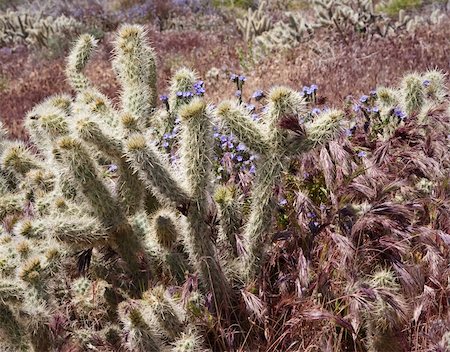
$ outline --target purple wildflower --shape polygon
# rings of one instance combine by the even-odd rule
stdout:
[[[279,203],[280,206],[283,206],[287,204],[287,200],[285,198],[281,198],[278,203]]]
[[[253,98],[257,101],[259,101],[265,97],[265,95],[263,91],[261,90],[257,90],[253,93],[252,98]]]
[[[245,151],[246,149],[246,148],[245,144],[241,143],[240,142],[236,148],[237,151]]]
[[[108,172],[113,173],[117,171],[118,170],[118,166],[115,164],[111,164],[108,169]]]
[[[402,120],[404,120],[406,117],[406,115],[400,108],[396,107],[393,112],[395,116],[401,119]]]
[[[251,112],[255,111],[256,108],[255,105],[251,104],[247,104],[246,106],[247,110],[249,110]]]
[[[362,104],[363,103],[367,102],[367,101],[369,97],[366,95],[362,95],[359,100]]]

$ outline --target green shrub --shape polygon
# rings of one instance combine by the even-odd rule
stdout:
[[[387,4],[381,5],[379,7],[379,11],[383,12],[391,16],[397,16],[401,9],[402,10],[409,10],[415,8],[416,8],[422,5],[422,0],[390,0]]]

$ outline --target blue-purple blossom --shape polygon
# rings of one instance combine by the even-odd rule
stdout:
[[[312,93],[309,87],[308,86],[304,86],[302,89],[303,95],[308,95]]]
[[[239,79],[240,82],[245,82],[246,81],[246,77],[242,75],[240,75],[238,79]]]
[[[242,162],[243,161],[243,157],[240,155],[239,154],[236,158],[238,162]]]
[[[361,151],[357,153],[358,157],[362,158],[367,156],[367,153],[365,151]]]
[[[257,90],[253,93],[252,98],[253,98],[257,101],[258,101],[264,98],[265,96],[264,92],[261,90]]]
[[[164,148],[168,148],[169,146],[169,142],[165,141],[162,143],[162,145]]]
[[[237,90],[235,93],[236,98],[237,97],[241,97],[242,93],[241,90]]]
[[[236,148],[237,151],[245,151],[246,149],[246,148],[245,144],[241,143],[239,143]]]
[[[375,105],[372,109],[372,112],[377,113],[379,112],[379,108],[376,106]]]
[[[310,87],[310,91],[314,92],[318,90],[318,86],[314,84],[313,83]]]
[[[394,112],[394,115],[402,120],[406,118],[406,115],[400,108],[396,107],[393,112]]]
[[[238,80],[238,76],[236,74],[232,73],[230,76],[230,80],[234,82],[236,82]]]
[[[159,99],[164,103],[168,102],[168,96],[166,95],[160,95]]]
[[[256,108],[255,105],[251,104],[247,104],[246,106],[247,110],[249,110],[251,112],[255,111]]]
[[[256,173],[256,170],[255,165],[251,165],[250,170],[249,168],[249,173],[254,174]]]
[[[363,103],[367,102],[367,101],[369,97],[366,95],[362,95],[359,100],[362,104]]]
[[[183,92],[179,91],[177,93],[176,91],[176,96],[179,97],[183,97]]]
[[[372,90],[368,93],[371,94],[369,95],[373,97],[377,95],[377,91],[376,90]]]
[[[349,137],[353,135],[353,133],[352,129],[345,129],[345,134],[348,138]]]
[[[214,138],[217,138],[221,135],[217,132],[215,132],[213,135]]]
[[[424,80],[423,82],[423,86],[426,87],[428,87],[430,84],[431,83],[430,80]]]
[[[200,88],[195,88],[195,91],[196,95],[200,96],[204,95],[205,91],[206,92],[204,88],[202,87],[198,87]]]
[[[222,135],[220,138],[220,140],[223,144],[224,143],[228,141],[228,137],[226,135]]]
[[[279,201],[279,205],[282,206],[286,205],[287,204],[287,200],[285,198],[281,198]]]
[[[361,108],[359,104],[354,104],[353,107],[353,111],[356,112],[360,111],[360,107]]]
[[[117,171],[118,170],[118,166],[115,164],[111,164],[108,169],[108,172],[113,173]]]
[[[315,218],[316,216],[316,214],[312,212],[309,212],[305,215],[309,218]]]
[[[319,108],[313,108],[311,112],[312,114],[316,114],[317,115],[321,113],[321,109]]]

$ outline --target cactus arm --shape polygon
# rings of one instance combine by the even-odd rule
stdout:
[[[142,184],[137,175],[133,172],[132,168],[124,156],[122,142],[114,137],[107,135],[101,127],[94,121],[87,119],[78,120],[77,127],[78,133],[81,139],[88,143],[95,145],[98,149],[112,158],[117,163],[119,176],[117,183],[117,190],[120,196],[123,205],[126,209],[126,214],[132,214],[138,210],[141,207],[143,199],[142,188]]]
[[[211,111],[200,98],[196,98],[179,112],[182,121],[181,156],[186,175],[186,179],[193,201],[188,213],[189,230],[185,240],[188,253],[192,262],[199,272],[203,282],[214,296],[218,305],[225,307],[229,304],[231,289],[219,263],[212,240],[211,226],[207,223],[209,215],[207,193],[210,186],[210,179],[212,143],[212,136]]]
[[[68,78],[70,84],[75,91],[80,92],[86,89],[91,86],[90,80],[85,76],[83,72],[91,56],[91,55],[97,44],[95,38],[89,34],[85,34],[80,36],[75,45],[68,56],[66,74]]]
[[[94,163],[81,143],[77,140],[70,137],[64,137],[59,140],[58,145],[61,150],[63,160],[72,174],[76,182],[102,224],[110,230],[111,239],[118,252],[127,263],[134,280],[135,288],[139,290],[147,286],[147,280],[145,274],[140,269],[140,264],[137,255],[138,252],[144,252],[141,243],[134,233],[131,226],[127,221],[118,201],[113,196],[98,176],[98,172]]]
[[[116,70],[122,86],[122,94],[121,98],[122,110],[136,116],[139,120],[140,125],[144,127],[149,125],[151,116],[156,107],[157,96],[156,85],[157,81],[156,72],[156,59],[154,51],[146,42],[146,33],[143,27],[138,25],[124,25],[119,30],[115,45],[115,58],[113,64]]]
[[[164,160],[162,155],[157,151],[155,147],[147,143],[145,137],[141,134],[134,134],[128,138],[125,148],[127,156],[134,170],[139,173],[141,180],[150,188],[154,191],[156,196],[160,202],[164,204],[168,201],[174,206],[181,209],[187,209],[190,202],[190,198],[186,191],[182,188],[173,175],[173,172]]]
[[[266,141],[264,134],[261,129],[255,122],[251,120],[250,115],[244,107],[237,105],[234,102],[228,101],[220,104],[217,108],[216,113],[219,118],[230,128],[231,132],[237,136],[237,138],[247,145],[251,150],[264,155],[270,147]]]
[[[281,171],[281,166],[277,157],[273,158],[262,158],[257,166],[257,172],[254,189],[252,193],[250,216],[246,225],[244,233],[244,244],[247,252],[244,259],[244,278],[247,282],[251,282],[255,281],[258,275],[265,251],[264,247],[265,239],[272,225],[272,216],[275,206],[273,199],[273,189],[277,181],[278,176]]]

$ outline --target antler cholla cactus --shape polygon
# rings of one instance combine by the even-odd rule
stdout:
[[[426,22],[433,24],[437,24],[446,16],[444,12],[439,9],[434,10],[429,17],[416,16],[408,16],[404,10],[399,11],[397,19],[388,16],[381,11],[377,10],[373,0],[365,0],[361,1],[347,0],[332,1],[326,0],[312,0],[317,20],[317,25],[322,26],[335,28],[340,34],[344,36],[346,31],[352,29],[359,33],[366,35],[378,35],[384,37],[398,33],[401,30],[413,31],[420,25]]]
[[[249,43],[256,37],[267,31],[271,29],[272,25],[271,22],[270,17],[266,15],[267,8],[268,2],[265,0],[259,2],[257,10],[255,12],[253,9],[249,8],[247,13],[245,17],[241,19],[237,19],[236,22],[239,30],[243,36],[245,42]]]
[[[81,24],[73,18],[62,15],[55,18],[50,16],[44,16],[41,14],[32,14],[20,11],[14,11],[8,10],[0,15],[0,45],[11,45],[24,44],[35,45],[41,47],[47,47],[52,37],[59,36],[63,33],[77,33],[81,27]]]
[[[83,71],[96,44],[92,36],[82,35],[68,58],[67,74],[77,96],[61,95],[51,97],[37,106],[27,115],[26,124],[37,153],[23,143],[6,140],[4,131],[0,128],[1,182],[0,218],[3,222],[1,237],[0,278],[1,341],[3,350],[28,351],[49,351],[65,339],[57,334],[71,326],[70,343],[81,349],[99,339],[112,348],[121,344],[119,331],[124,330],[125,345],[132,351],[158,351],[170,348],[174,351],[196,351],[204,349],[193,322],[188,321],[190,304],[183,306],[177,297],[169,295],[164,284],[181,284],[185,275],[199,273],[201,293],[211,296],[210,311],[229,317],[239,298],[238,289],[258,281],[258,271],[264,260],[266,238],[269,234],[274,211],[274,189],[290,158],[310,150],[332,139],[341,129],[342,113],[332,110],[304,123],[300,121],[305,113],[305,102],[300,93],[285,87],[276,87],[271,90],[262,123],[253,122],[244,106],[231,101],[223,102],[215,109],[193,93],[197,78],[193,72],[185,68],[178,71],[171,82],[171,92],[163,108],[156,107],[156,59],[143,27],[124,25],[116,37],[113,65],[123,86],[119,109],[92,84]],[[256,180],[251,197],[251,208],[244,229],[244,254],[240,257],[236,242],[244,217],[233,191],[216,196],[220,217],[220,235],[216,245],[216,206],[213,200],[214,186],[211,177],[213,145],[212,128],[216,118],[221,119],[233,133],[259,155]],[[181,162],[172,164],[154,141],[177,123],[181,125],[178,153]],[[75,263],[81,273],[89,273],[87,278],[72,280]],[[231,279],[229,265],[239,271]],[[87,291],[95,291],[95,308],[91,297]],[[66,308],[74,313],[65,317]]]

